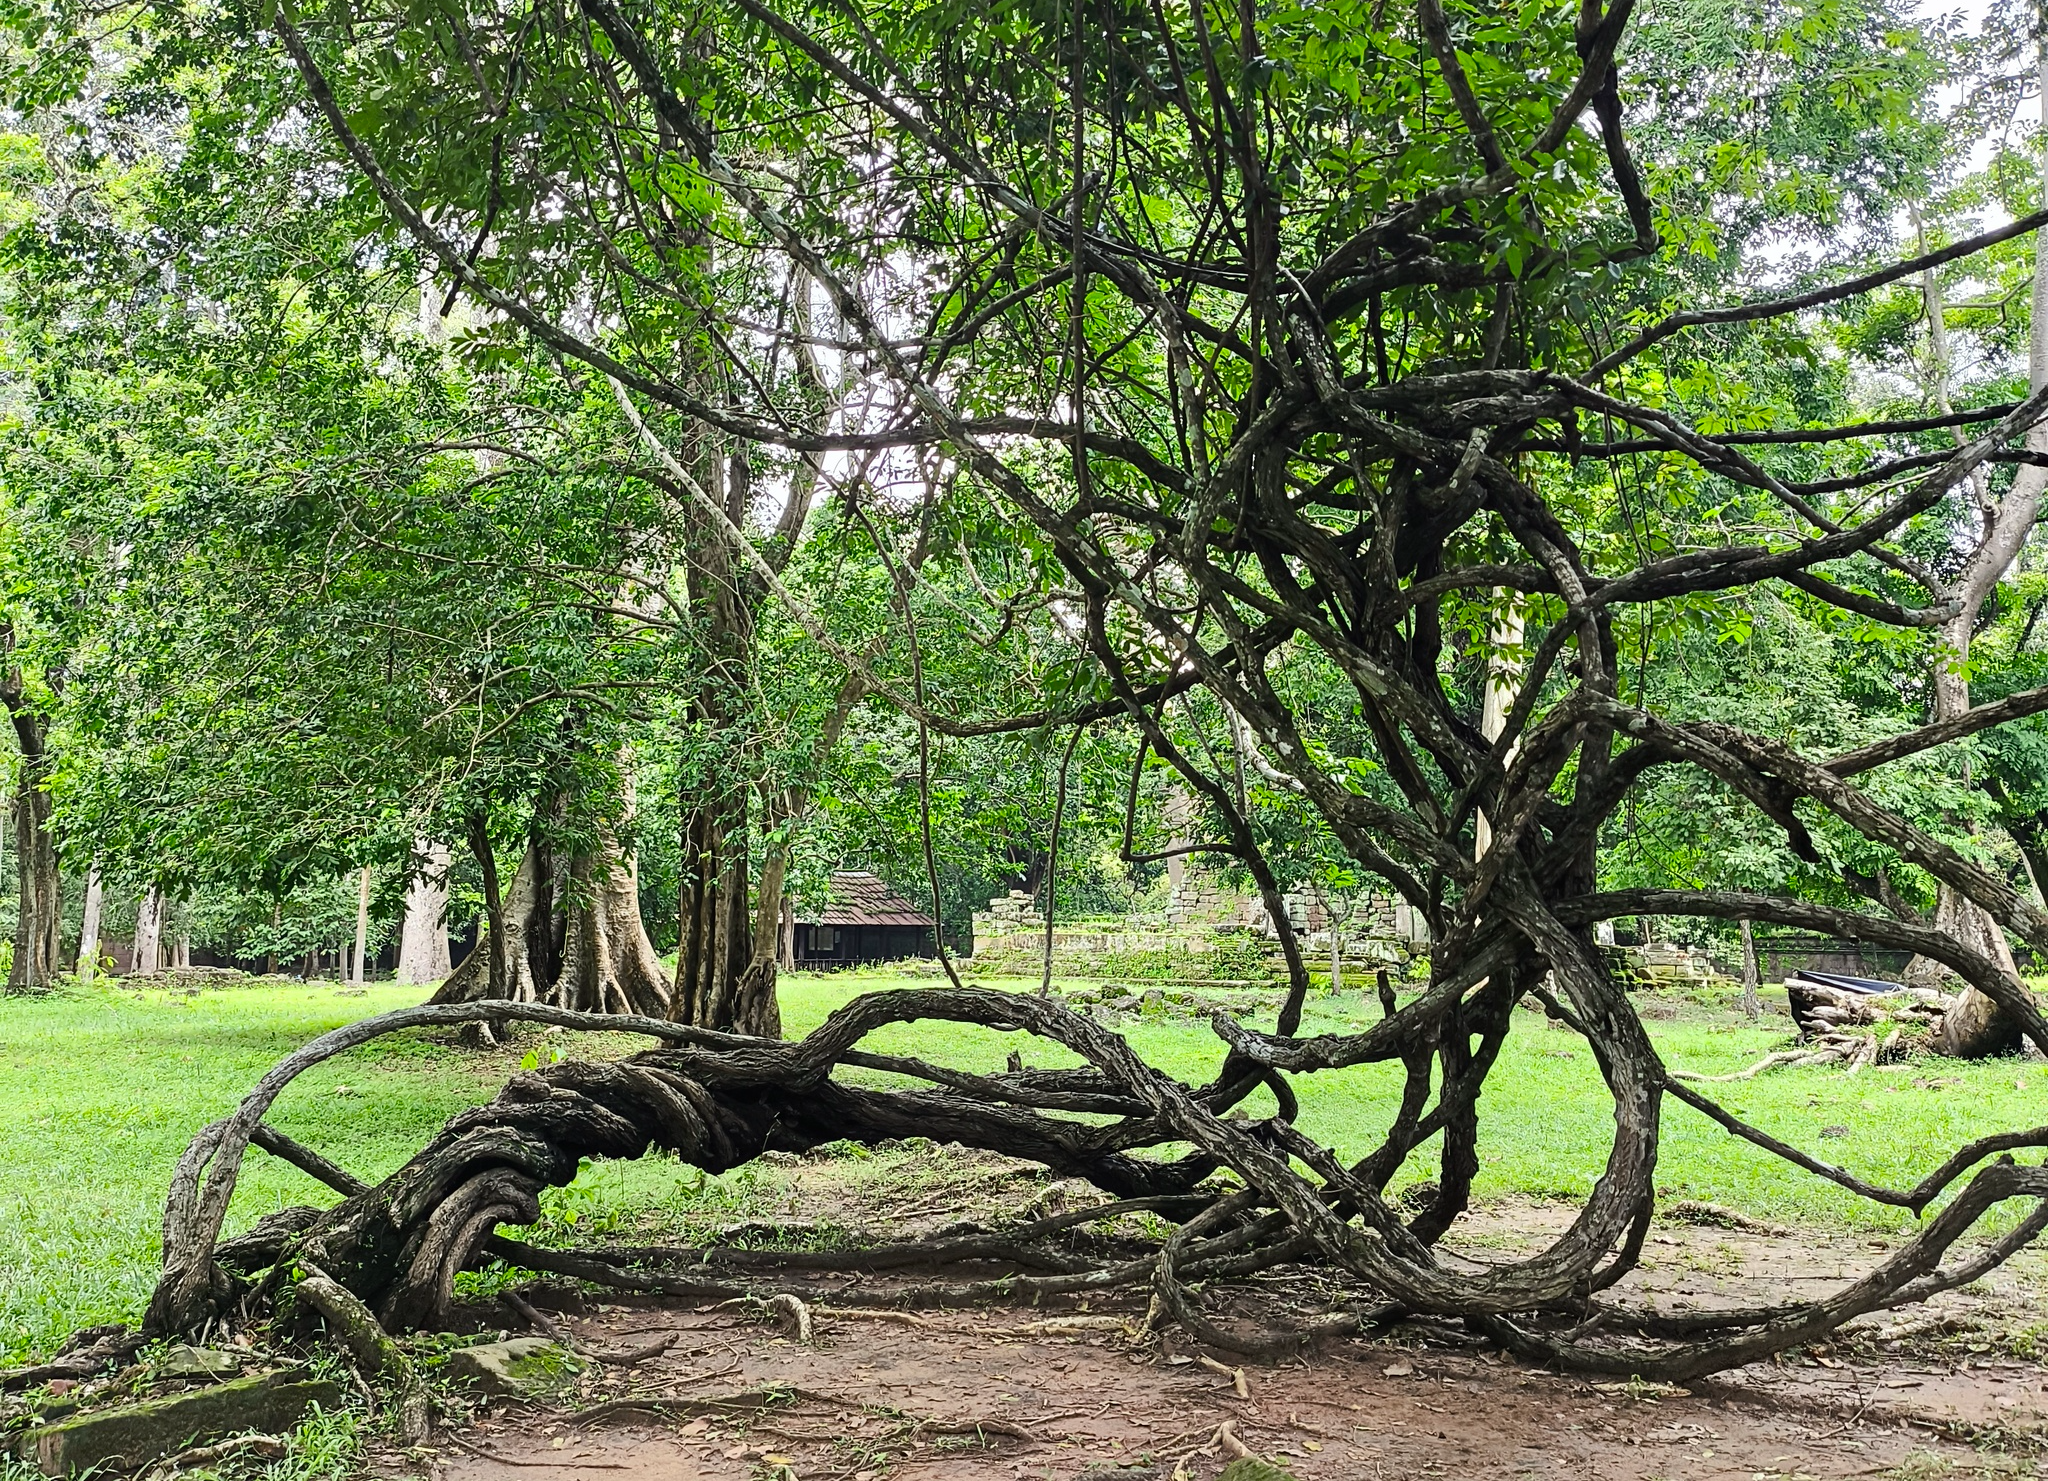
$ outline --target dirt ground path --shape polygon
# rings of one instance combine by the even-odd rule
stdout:
[[[1539,1372],[1441,1329],[1404,1327],[1243,1370],[1241,1393],[1230,1354],[1200,1352],[1174,1334],[1137,1340],[1142,1306],[883,1313],[836,1308],[849,1275],[790,1280],[815,1317],[811,1343],[755,1304],[701,1305],[534,1289],[581,1352],[614,1354],[670,1338],[669,1350],[635,1365],[598,1364],[557,1403],[490,1405],[423,1462],[431,1481],[528,1481],[541,1472],[590,1481],[887,1481],[891,1478],[1210,1481],[1239,1453],[1257,1454],[1301,1478],[1420,1481],[1436,1477],[1564,1477],[1624,1481],[1789,1478],[2031,1476],[2048,1446],[2048,1319],[2048,1258],[2030,1251],[1970,1289],[1845,1329],[1830,1343],[1677,1390]],[[1624,1302],[1670,1309],[1753,1304],[1826,1290],[1885,1257],[1888,1238],[1779,1228],[1683,1204],[1657,1223],[1640,1266],[1613,1294]],[[931,1201],[905,1213],[899,1173],[828,1164],[784,1168],[772,1196],[786,1230],[822,1215],[842,1226],[924,1233],[946,1219],[1000,1217],[1057,1196],[1036,1169],[976,1155],[932,1161]],[[1518,1202],[1471,1210],[1442,1243],[1444,1259],[1483,1264],[1516,1259],[1552,1239],[1575,1212],[1565,1205]],[[421,1458],[379,1457],[379,1472],[419,1476]],[[1217,1313],[1265,1299],[1240,1290]]]
[[[704,1481],[787,1476],[865,1481],[910,1474],[974,1480],[1215,1477],[1231,1457],[1215,1436],[1225,1424],[1238,1444],[1304,1478],[1539,1477],[1631,1478],[2024,1474],[2018,1454],[2048,1416],[2041,1367],[2004,1359],[1984,1368],[1896,1360],[1742,1375],[1680,1393],[1557,1377],[1487,1353],[1351,1341],[1284,1365],[1244,1368],[1245,1388],[1180,1352],[1130,1348],[1117,1333],[1045,1330],[1042,1312],[991,1310],[929,1318],[926,1327],[821,1315],[812,1345],[798,1344],[738,1312],[615,1302],[568,1323],[580,1346],[614,1349],[674,1333],[674,1349],[632,1371],[631,1388],[680,1401],[671,1411],[629,1408],[596,1387],[559,1406],[498,1407],[444,1448],[433,1470],[447,1481],[525,1481],[537,1466],[575,1477]],[[1993,1437],[1989,1447],[1964,1442],[1971,1433]]]

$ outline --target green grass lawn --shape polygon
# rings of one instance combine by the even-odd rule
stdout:
[[[0,1188],[0,1364],[40,1349],[81,1325],[136,1317],[154,1280],[163,1197],[173,1165],[195,1130],[230,1110],[272,1063],[309,1038],[353,1019],[420,1000],[420,989],[373,986],[355,998],[317,984],[138,995],[109,989],[30,999],[0,999],[0,1144],[7,1174]],[[505,1063],[419,1039],[390,1039],[321,1066],[287,1089],[271,1119],[282,1130],[327,1150],[367,1176],[399,1166],[449,1114],[495,1093]],[[243,1167],[234,1207],[237,1227],[290,1202],[330,1202],[333,1195],[282,1162],[252,1151]]]
[[[355,997],[320,983],[136,995],[110,987],[34,999],[0,999],[0,1366],[43,1350],[77,1326],[136,1316],[154,1278],[162,1197],[175,1160],[196,1129],[228,1111],[272,1062],[310,1037],[349,1020],[420,1000],[420,989],[375,986]],[[1974,1134],[2048,1121],[2048,1076],[2037,1063],[2006,1061],[1975,1065],[1928,1060],[1849,1078],[1836,1071],[1790,1070],[1711,1090],[1740,1115],[1873,1179],[1909,1181]],[[280,1098],[272,1123],[369,1178],[400,1165],[455,1110],[491,1097],[532,1040],[486,1055],[438,1037],[411,1034],[379,1041],[307,1073]],[[1586,1046],[1533,1013],[1521,1013],[1483,1102],[1481,1196],[1583,1197],[1599,1174],[1612,1127],[1610,1106]],[[1790,1169],[1728,1136],[1686,1107],[1669,1104],[1658,1186],[1667,1196],[1714,1201],[1772,1219],[1893,1229],[1908,1221]],[[601,1227],[640,1209],[735,1193],[669,1161],[595,1168],[548,1204],[562,1222]],[[1381,1065],[1299,1079],[1306,1128],[1346,1154],[1374,1146],[1395,1101],[1397,1071]],[[1784,1038],[1787,1020],[1755,1030],[1716,1005],[1669,999],[1681,1016],[1649,1024],[1669,1064],[1714,1073],[1744,1066]],[[1013,1047],[1039,1066],[1072,1062],[1061,1050],[984,1030],[920,1023],[880,1033],[870,1045],[975,1069],[999,1069]],[[1190,1081],[1212,1076],[1221,1046],[1199,1019],[1135,1019],[1126,1033],[1153,1063]],[[294,1170],[252,1150],[237,1188],[234,1227],[288,1203],[330,1201],[331,1195]],[[855,994],[905,983],[901,976],[788,976],[782,995],[787,1032],[801,1035]],[[1343,1031],[1378,1014],[1357,993],[1312,999],[1307,1031]],[[580,1052],[618,1054],[642,1041],[608,1037]],[[1409,1175],[1430,1175],[1420,1155]]]
[[[1864,1177],[1894,1185],[1915,1180],[1971,1136],[2048,1121],[2048,1065],[2014,1059],[1975,1064],[1929,1059],[1849,1077],[1837,1070],[1780,1070],[1737,1084],[1701,1086],[1736,1114]],[[1611,1103],[1587,1046],[1534,1011],[1520,1011],[1482,1101],[1479,1196],[1585,1197],[1602,1170],[1613,1132]],[[1687,1106],[1667,1100],[1658,1187],[1664,1197],[1718,1202],[1765,1218],[1893,1229],[1911,1220],[1795,1170],[1728,1134]],[[1705,990],[1697,996],[1658,995],[1657,1006],[1680,1014],[1647,1026],[1668,1066],[1713,1074],[1739,1070],[1790,1039],[1791,1023],[1781,1015],[1753,1028],[1733,1011],[1733,1000]],[[1399,1066],[1375,1065],[1295,1078],[1304,1128],[1344,1155],[1362,1155],[1377,1146],[1399,1098]],[[1016,1036],[946,1025],[911,1025],[875,1036],[872,1046],[987,1070],[1000,1068]],[[1205,1022],[1182,1019],[1131,1022],[1126,1036],[1154,1064],[1190,1082],[1210,1079],[1222,1049]],[[846,975],[812,980],[784,999],[788,1032],[804,1033],[840,1002],[898,979]],[[1354,1032],[1379,1017],[1379,1007],[1352,991],[1336,999],[1312,994],[1302,1032]],[[1408,1178],[1433,1177],[1431,1143],[1410,1159]],[[1049,1048],[1026,1054],[1032,1064],[1063,1065],[1074,1059]],[[1262,1091],[1250,1106],[1255,1114],[1273,1107]]]

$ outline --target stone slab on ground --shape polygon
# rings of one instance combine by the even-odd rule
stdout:
[[[48,1476],[59,1477],[110,1464],[131,1470],[185,1449],[243,1432],[279,1433],[295,1426],[314,1403],[330,1409],[342,1403],[341,1388],[333,1381],[308,1379],[297,1370],[232,1381],[123,1407],[82,1414],[25,1432],[18,1444],[18,1453]]]
[[[586,1366],[572,1351],[557,1343],[539,1338],[526,1337],[459,1348],[449,1355],[446,1373],[456,1380],[469,1382],[484,1393],[498,1396],[532,1398],[552,1396],[572,1388]]]
[[[165,1377],[218,1380],[229,1378],[239,1371],[242,1362],[233,1352],[180,1344],[169,1349],[157,1367],[158,1374]]]

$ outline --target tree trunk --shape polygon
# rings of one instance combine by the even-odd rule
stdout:
[[[1754,1022],[1762,1016],[1759,995],[1760,975],[1752,924],[1747,918],[1739,922],[1743,954],[1742,977],[1742,1006],[1748,1018]]]
[[[564,1007],[596,1012],[622,1012],[664,1018],[669,1010],[669,994],[665,971],[644,926],[640,910],[637,868],[606,830],[598,853],[579,855],[571,864],[565,894],[567,917],[560,971],[550,1001]]]
[[[1987,996],[1972,985],[1965,986],[1937,1027],[1932,1043],[1939,1053],[1959,1058],[1981,1058],[2015,1051],[2023,1042],[2019,1026]],[[1935,928],[1962,944],[1992,959],[2001,969],[2017,980],[2018,974],[2005,933],[1986,910],[1946,886],[1939,892]],[[1914,971],[1925,959],[1918,959],[1909,967],[1908,980],[1924,980],[1928,974]]]
[[[367,967],[366,958],[368,938],[372,877],[371,868],[366,865],[361,869],[359,877],[358,905],[350,979],[353,985],[363,986],[367,979]]]
[[[11,806],[19,885],[19,907],[7,991],[38,992],[51,988],[61,967],[61,882],[56,850],[50,829],[52,803],[45,786],[48,764],[45,721],[25,705],[18,671],[0,690],[12,718],[20,754],[15,794]]]
[[[457,1001],[477,996],[499,999],[506,997],[510,973],[505,906],[496,863],[494,844],[489,833],[487,816],[481,811],[470,814],[467,820],[468,841],[482,876],[486,908],[486,926],[465,966],[474,968],[481,965],[485,979],[479,991],[466,986],[455,996],[456,986],[453,975],[435,995],[434,1001]]]
[[[546,1001],[545,989],[553,983],[553,858],[547,843],[533,836],[509,887],[499,899],[495,863],[486,870],[486,927],[475,948],[429,1001],[444,1003],[492,999],[526,1002]]]
[[[140,975],[162,971],[162,933],[164,922],[164,900],[160,890],[152,884],[146,891],[138,908],[134,937],[132,971]]]
[[[743,1009],[739,1019],[747,1025],[742,1031],[769,1037],[782,1036],[777,987],[784,951],[785,887],[789,854],[786,834],[772,841],[764,858],[756,888],[750,958],[739,986],[738,997]]]
[[[2020,1041],[2019,1029],[1993,1001],[1972,985],[1964,985],[1934,1034],[1934,1044],[1941,1053],[1962,1058],[1980,1058],[2012,1051]],[[2017,980],[2018,973],[2005,932],[1983,907],[1946,884],[1939,886],[1934,924],[1938,931],[1988,957],[2006,974]],[[1955,657],[1938,665],[1935,677],[1935,720],[1950,719],[1970,709],[1969,684],[1962,666],[1968,659],[1975,616],[1983,595],[1942,628]],[[1916,957],[1908,966],[1904,979],[1915,986],[1930,986],[1949,975],[1929,958]],[[2022,510],[1987,511],[1987,549],[2002,525],[2024,511],[2027,528],[2031,528],[2033,509],[2038,503],[2038,488]],[[2023,502],[2017,478],[2014,490],[2003,503],[2008,506]],[[1999,562],[1999,575],[2007,562]]]
[[[448,976],[430,1001],[444,1003],[500,998],[591,1011],[617,1011],[664,1018],[669,1007],[665,974],[640,917],[637,876],[608,829],[602,833],[599,851],[571,858],[564,869],[543,826],[561,805],[558,798],[545,805],[530,831],[527,849],[501,904],[487,911],[489,922],[475,949]],[[500,984],[493,986],[490,972],[501,955],[504,963]],[[495,868],[486,877],[487,902],[494,892]]]
[[[103,908],[103,884],[98,864],[95,860],[90,864],[82,909],[81,929],[77,961],[77,971],[81,978],[89,980],[97,973]]]
[[[779,1011],[775,1002],[772,951],[761,972],[750,973],[749,955],[754,943],[754,919],[749,909],[749,856],[745,793],[736,790],[687,814],[683,837],[684,867],[679,901],[681,926],[676,980],[670,1003],[670,1017],[678,1022],[733,1032],[779,1034]]]
[[[437,984],[448,978],[453,968],[445,920],[448,897],[448,874],[452,860],[448,845],[437,841],[419,840],[415,850],[426,862],[409,882],[395,978],[399,983]]]
[[[1951,594],[1959,610],[1940,630],[1950,652],[1936,663],[1934,720],[1951,719],[1971,708],[1966,666],[1978,613],[2021,550],[2033,526],[2048,479],[2048,470],[2022,465],[2004,498],[1993,498],[1981,471],[1966,484],[1976,497],[1981,526],[1977,547]],[[2008,1051],[2020,1041],[2017,1025],[1974,985],[1964,985],[1934,1036],[1940,1052],[1972,1059]],[[1938,888],[1935,928],[1987,956],[2017,982],[2018,975],[2004,930],[1982,907],[1945,883]],[[1943,297],[1935,270],[1923,274],[1922,289],[1929,322],[1930,376],[1936,406],[1949,412],[1948,384],[1950,367]],[[2036,392],[2048,384],[2048,256],[2036,242],[2029,386]],[[2043,37],[2037,53],[2037,81],[2044,85],[2041,101],[2043,123],[2048,125],[2048,37]],[[1907,967],[1907,982],[1923,984],[1943,974],[1927,958],[1917,958]],[[2037,426],[2026,432],[2026,446],[2034,452],[2048,451],[2048,428]],[[2048,153],[2042,159],[2044,191],[2048,191]]]
[[[56,852],[48,830],[50,799],[37,783],[37,776],[24,761],[12,808],[19,883],[19,911],[13,945],[13,960],[7,983],[8,992],[40,992],[51,987],[61,967],[60,877]]]
[[[709,788],[683,810],[677,966],[668,1012],[676,1022],[780,1037],[777,968],[793,954],[793,928],[782,925],[785,860],[764,859],[762,889],[750,913],[746,793],[737,786],[723,793]],[[758,573],[736,557],[735,540],[744,541],[749,511],[749,465],[743,455],[724,458],[722,438],[700,425],[681,454],[671,451],[639,415],[622,383],[613,381],[614,394],[644,443],[684,484],[700,490],[699,503],[676,510],[679,522],[692,526],[685,571],[691,607],[702,615],[716,667],[738,681],[701,705],[701,719],[721,728],[747,725],[745,692],[756,654],[756,607],[766,588]],[[770,572],[784,571],[800,543],[824,465],[814,452],[798,461],[775,531],[759,555]],[[799,332],[797,361],[812,423],[823,428],[837,391],[808,332]],[[864,680],[849,673],[825,727],[817,754],[830,751],[848,714],[866,693]],[[813,280],[802,270],[792,274],[790,308],[796,325],[811,324]],[[787,821],[801,811],[805,794],[794,788],[784,794],[780,815]],[[921,546],[909,563],[916,570],[928,547]],[[765,797],[764,818],[777,811]]]

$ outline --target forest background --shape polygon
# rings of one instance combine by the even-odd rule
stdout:
[[[2048,1140],[1986,1094],[1964,1149],[1908,1188],[1881,1188],[1750,1125],[1671,1068],[1595,932],[1633,919],[1703,941],[1792,926],[1885,943],[1958,992],[1930,1049],[1981,1057],[2048,1040],[2026,969],[2048,945],[2042,494],[2048,483],[2048,27],[2038,6],[1960,18],[1875,4],[1284,5],[691,5],[108,5],[52,0],[11,7],[0,173],[0,694],[13,730],[10,989],[39,994],[120,933],[291,963],[384,937],[424,899],[479,938],[467,960],[410,965],[440,1002],[303,1046],[293,1074],[355,1034],[603,1013],[666,1046],[602,1067],[535,1053],[500,1099],[378,1185],[229,1234],[239,1161],[280,1078],[200,1137],[175,1174],[142,1335],[191,1334],[273,1298],[306,1253],[394,1326],[439,1330],[456,1276],[590,1160],[669,1152],[707,1173],[946,1119],[961,1140],[1188,1213],[1177,1232],[1116,1272],[1200,1333],[1186,1269],[1315,1259],[1546,1360],[1673,1381],[1754,1359],[1970,1272],[1929,1273],[1980,1214],[2048,1189],[2039,1165],[1984,1159]],[[1272,1033],[1219,1012],[1162,1068],[1103,1020],[1027,992],[907,988],[854,1003],[799,1045],[832,996],[813,980],[779,993],[781,923],[843,865],[872,867],[960,938],[969,911],[1014,886],[1070,918],[1157,906],[1173,860],[1197,855],[1262,902],[1286,968]],[[1632,1316],[1586,1342],[1553,1319],[1642,1253],[1671,1098],[1840,1190],[1921,1219],[1909,1249],[1839,1303],[1719,1316],[1646,1357]],[[1509,1031],[1538,1012],[1585,1041],[1612,1105],[1583,1097],[1612,1140],[1570,1231],[1514,1270],[1452,1278],[1429,1254],[1481,1186],[1480,1090],[1542,1070]],[[1395,891],[1431,926],[1428,960],[1354,1005],[1317,1000],[1284,895]],[[1398,1105],[1382,1140],[1310,1142],[1291,1077],[1371,1066]],[[950,1063],[853,1047],[906,1021],[966,1054],[991,1027],[1047,1038],[1075,1063]],[[1436,1163],[1410,1207],[1386,1196],[1413,1161]],[[1357,1330],[1357,1306],[1312,1318],[1313,1331]]]
[[[27,16],[10,66],[14,105],[0,150],[0,487],[14,831],[0,868],[1,909],[18,915],[9,983],[34,989],[75,964],[90,885],[101,883],[101,935],[131,935],[145,898],[163,900],[166,940],[288,963],[350,947],[367,865],[372,948],[396,933],[410,881],[445,878],[454,929],[491,912],[537,847],[566,861],[631,856],[639,916],[655,952],[719,951],[741,973],[747,928],[688,919],[719,886],[738,917],[818,899],[830,867],[869,867],[938,911],[957,946],[969,912],[1005,889],[1051,890],[1063,915],[1159,905],[1169,836],[1164,769],[1107,706],[1083,729],[1040,724],[926,739],[884,691],[917,685],[934,711],[1050,715],[1105,694],[1046,553],[961,492],[962,467],[934,447],[735,450],[697,428],[658,427],[765,556],[772,593],[677,490],[672,458],[605,382],[475,304],[389,222],[300,104],[283,60],[137,13],[71,46]],[[2031,10],[1996,6],[1982,20],[1852,3],[1651,5],[1637,13],[1626,53],[1643,120],[1634,135],[1658,214],[1655,269],[1614,290],[1636,304],[1754,297],[1976,233],[2031,211],[2042,194]],[[1809,751],[1846,750],[1931,715],[1941,673],[1964,673],[1979,703],[2042,682],[2048,571],[2029,537],[1977,612],[1964,656],[1948,632],[1883,625],[1780,587],[1653,606],[1623,635],[1639,702],[1741,725]],[[1699,334],[1659,364],[1660,393],[1707,431],[1922,417],[2024,394],[2036,264],[2022,237],[1794,321]],[[1880,880],[1901,912],[1935,914],[1933,881],[1889,849],[1835,829],[1816,869],[1710,776],[1659,773],[1602,838],[1607,888],[1760,889],[1842,903],[1840,868]],[[2048,865],[2048,721],[2024,720],[1887,771],[1882,799],[2032,894]],[[693,272],[760,324],[758,346],[726,346],[769,396],[827,426],[874,388],[817,285],[706,245]],[[1348,854],[1276,778],[1241,723],[1199,690],[1169,712],[1185,743],[1209,754],[1298,886],[1358,888]],[[1739,526],[1743,509],[1649,460],[1583,516],[1647,558],[1684,541],[1630,501],[1684,505],[1686,519]],[[1441,679],[1476,715],[1490,673],[1520,661],[1495,596],[1461,609]],[[1923,560],[1959,569],[1975,536],[1972,502],[1955,496],[1910,536]],[[1886,439],[1895,458],[1942,450],[1958,434],[1941,426]],[[534,226],[488,250],[560,261]],[[1813,475],[1874,454],[1795,448]],[[1733,923],[1698,921],[1679,933],[1726,943]]]

